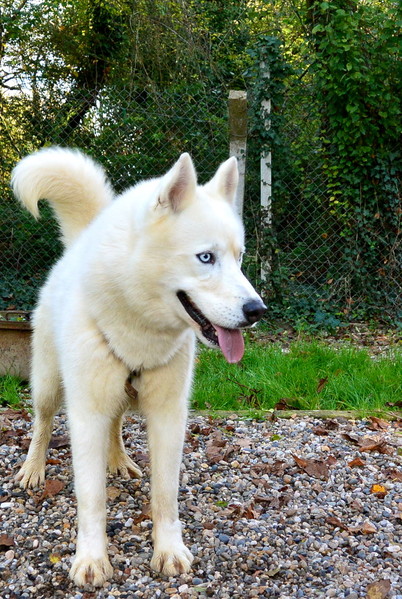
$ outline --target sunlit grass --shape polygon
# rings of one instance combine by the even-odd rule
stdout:
[[[21,381],[16,376],[6,375],[0,378],[0,407],[8,407],[17,408],[21,406],[22,400],[21,393],[23,387]]]
[[[342,410],[349,409],[367,412],[387,409],[387,405],[400,401],[402,397],[402,351],[398,350],[386,357],[372,358],[367,351],[350,347],[335,348],[323,343],[302,341],[293,343],[285,353],[279,344],[267,344],[249,343],[242,361],[234,365],[227,364],[221,353],[202,349],[198,356],[192,406],[197,409],[271,409],[281,400],[301,409]]]

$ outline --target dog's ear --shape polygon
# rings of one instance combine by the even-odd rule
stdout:
[[[161,188],[159,195],[159,202],[162,206],[170,208],[175,212],[178,212],[191,202],[195,196],[197,181],[196,172],[189,153],[183,153],[175,164],[162,179]]]
[[[214,176],[204,187],[206,191],[212,194],[215,194],[223,198],[230,203],[234,205],[239,178],[237,160],[235,157],[231,157],[220,165]]]

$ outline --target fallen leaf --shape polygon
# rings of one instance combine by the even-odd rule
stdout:
[[[205,449],[206,456],[210,464],[214,464],[218,462],[227,458],[230,454],[234,452],[234,446],[227,446],[224,452],[223,449],[227,444],[227,440],[223,438],[221,431],[216,431],[209,439],[206,444],[206,451]]]
[[[371,488],[371,493],[374,494],[380,498],[384,498],[387,494],[388,492],[386,488],[382,485],[378,484],[373,484]]]
[[[113,486],[110,486],[106,488],[107,498],[113,501],[117,499],[121,494],[122,492],[122,490],[118,488]]]
[[[297,410],[300,408],[297,408],[289,402],[293,402],[297,401],[293,399],[283,398],[278,401],[274,407],[274,410],[280,411],[281,410]]]
[[[59,555],[55,554],[50,554],[49,559],[52,564],[55,564],[60,562],[61,561],[61,557]]]
[[[322,436],[328,436],[330,431],[322,426],[318,426],[314,428],[313,427],[312,432],[315,434]]]
[[[133,519],[133,523],[136,525],[145,520],[151,519],[151,508],[150,503],[144,503],[142,507],[141,513]]]
[[[45,483],[45,485],[43,493],[41,497],[42,500],[56,495],[57,494],[65,487],[65,483],[63,481],[56,479],[47,479]]]
[[[365,463],[361,458],[357,457],[356,458],[349,462],[348,465],[351,468],[358,467],[362,467],[366,465]]]
[[[375,417],[370,417],[371,424],[367,427],[373,430],[386,430],[390,425],[390,423],[382,419]]]
[[[368,438],[363,438],[359,443],[359,451],[363,452],[374,451],[378,451],[380,454],[393,455],[394,451],[392,447],[388,445],[384,439],[377,440]]]
[[[350,442],[354,445],[359,445],[359,437],[355,435],[352,435],[348,433],[342,433],[342,435],[341,436],[346,440]]]
[[[398,468],[389,468],[383,471],[384,476],[385,476],[393,481],[402,482],[402,471],[397,469]]]
[[[14,546],[14,539],[6,534],[0,534],[0,550],[4,551],[10,547]]]
[[[363,508],[363,504],[357,499],[355,499],[350,503],[350,507],[355,510],[359,512],[363,512],[364,506]]]
[[[281,509],[289,503],[289,502],[292,498],[290,494],[288,493],[280,493],[279,495],[275,497],[271,497],[269,501],[265,503],[266,506],[275,509]],[[260,502],[261,501],[257,498],[258,496],[254,499],[258,502]],[[285,489],[288,487],[284,487]]]
[[[346,531],[350,530],[349,529],[349,527],[343,523],[342,522],[339,518],[335,517],[327,517],[326,520],[327,523]]]
[[[321,378],[318,383],[316,391],[318,393],[320,393],[324,388],[328,382],[328,377],[324,377],[326,378]]]
[[[297,465],[308,474],[314,477],[327,480],[329,476],[328,466],[325,461],[319,460],[307,460],[299,457],[292,454],[292,455],[295,460]]]
[[[251,519],[258,519],[260,516],[260,511],[257,511],[253,502],[249,502],[251,503],[240,505],[242,504],[229,504],[228,508],[230,516],[235,516],[240,519],[240,518]]]
[[[62,435],[64,436],[52,436],[51,440],[48,447],[51,448],[60,448],[65,447],[70,445],[70,441],[68,436],[66,435]]]
[[[198,423],[193,423],[190,425],[190,429],[191,433],[195,434],[199,434],[205,436],[209,435],[213,430],[213,428],[212,427],[202,426]]]
[[[31,417],[28,412],[24,409],[20,410],[14,410],[10,408],[7,408],[7,409],[1,412],[1,416],[10,420],[22,418],[26,421],[30,421]]]
[[[363,524],[361,528],[361,532],[364,534],[373,534],[377,532],[377,529],[373,523],[372,523],[368,520],[366,520]]]
[[[366,594],[367,599],[384,599],[388,596],[391,586],[390,580],[386,579],[382,579],[368,585],[367,588],[367,596]]]

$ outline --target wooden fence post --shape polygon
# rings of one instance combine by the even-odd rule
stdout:
[[[247,142],[247,93],[244,91],[230,90],[228,103],[229,119],[229,124],[230,146],[229,150],[230,156],[234,156],[238,159],[239,175],[239,183],[236,198],[236,207],[239,214],[242,218],[243,210],[245,183],[246,158]]]

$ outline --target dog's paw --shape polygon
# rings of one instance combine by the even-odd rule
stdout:
[[[70,573],[70,577],[79,588],[89,584],[90,585],[99,587],[103,585],[106,581],[112,577],[113,573],[113,569],[107,556],[99,559],[93,559],[89,557],[80,557],[77,555],[74,560]]]
[[[130,459],[126,453],[120,453],[117,455],[109,455],[108,462],[108,469],[111,474],[115,474],[119,473],[123,478],[128,479],[132,477],[135,478],[142,478],[142,473],[140,469],[136,463]]]
[[[160,550],[155,549],[151,562],[151,568],[157,572],[159,572],[167,576],[174,576],[189,572],[194,558],[190,551],[183,545],[175,547],[170,550]]]
[[[20,487],[25,488],[34,488],[43,485],[45,480],[45,464],[34,461],[26,460],[19,471],[15,477],[15,481],[19,483]]]

